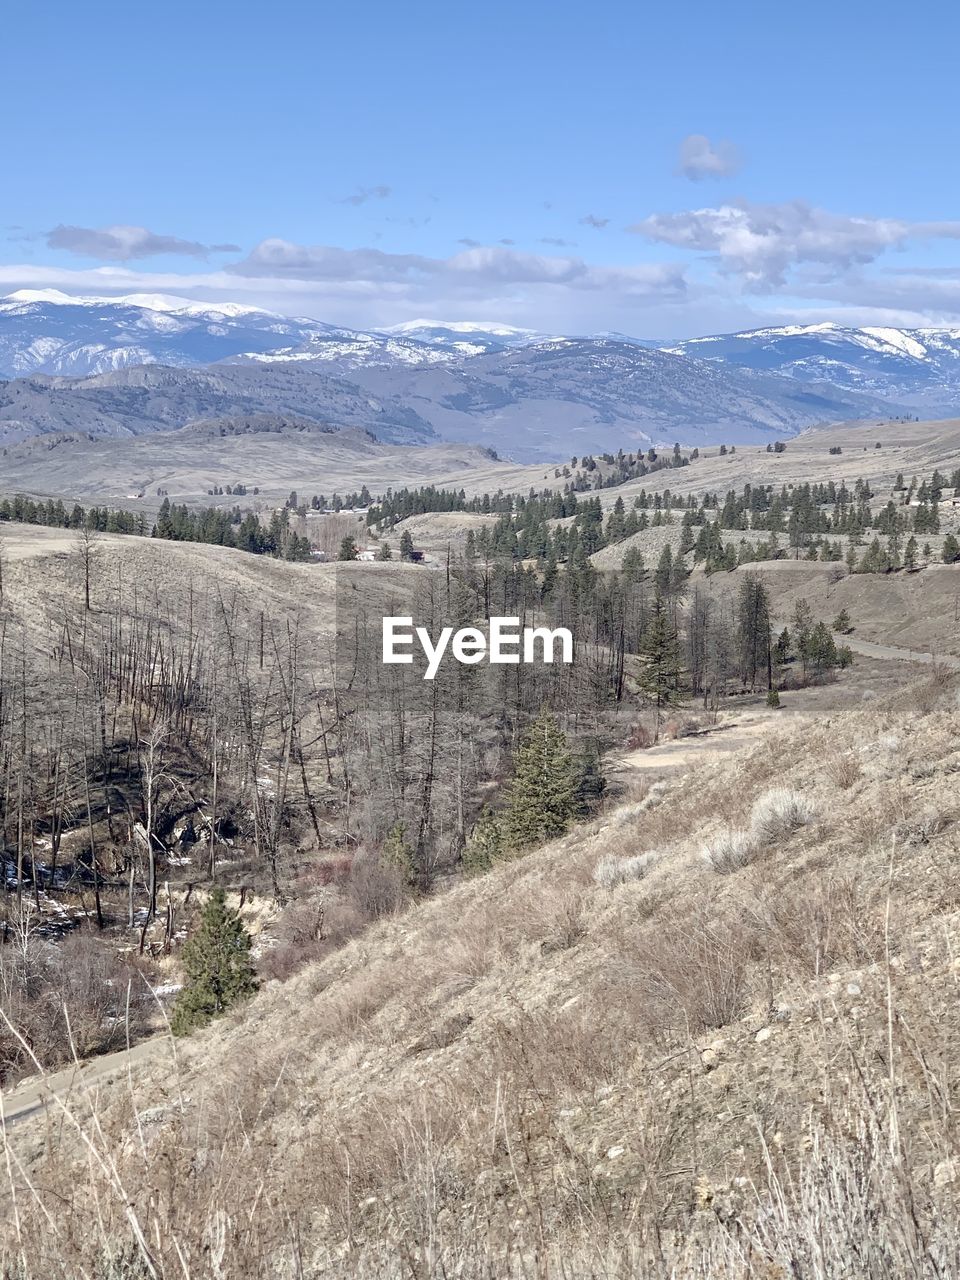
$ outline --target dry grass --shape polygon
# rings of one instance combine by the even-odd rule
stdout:
[[[775,1278],[946,1277],[960,1272],[956,1206],[960,1160],[954,1069],[960,1037],[956,900],[942,894],[960,862],[956,823],[929,828],[926,842],[906,844],[895,827],[922,818],[929,799],[952,788],[960,762],[960,714],[952,687],[944,689],[930,714],[918,715],[914,692],[833,718],[777,745],[711,764],[662,790],[659,805],[637,804],[372,928],[181,1048],[180,1078],[172,1076],[166,1051],[132,1083],[103,1097],[96,1125],[77,1114],[87,1140],[51,1112],[46,1127],[11,1129],[11,1185],[17,1188],[17,1216],[7,1204],[7,1271],[32,1276],[280,1277],[568,1277]],[[775,845],[721,880],[698,859],[706,819],[740,824],[760,800],[758,821]],[[910,749],[845,788],[821,762],[880,739],[894,722]],[[642,876],[605,889],[592,875],[615,843],[619,862],[652,847],[663,851]],[[858,823],[866,812],[879,815],[869,841]],[[762,799],[779,786],[789,798]]]

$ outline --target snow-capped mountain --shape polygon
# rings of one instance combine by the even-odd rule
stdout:
[[[8,443],[41,434],[71,431],[124,435],[169,430],[206,417],[255,413],[297,414],[311,420],[371,430],[384,439],[412,442],[438,438],[482,443],[515,458],[555,458],[579,452],[678,441],[688,444],[743,443],[790,435],[817,423],[909,413],[946,417],[960,412],[960,329],[845,328],[833,324],[784,326],[663,344],[619,334],[552,336],[497,323],[419,320],[376,331],[360,331],[304,318],[289,318],[240,304],[201,303],[159,295],[84,299],[46,290],[20,292],[0,300],[0,375],[14,380],[0,384],[0,438]]]
[[[235,303],[199,303],[162,295],[135,294],[116,298],[74,297],[55,290],[22,290],[0,299],[0,377],[14,377],[36,374],[82,376],[143,364],[163,364],[179,368],[211,363],[245,352],[262,352],[293,346],[338,330],[315,321],[291,318]]]
[[[399,324],[379,331],[389,336],[410,339],[422,344],[455,352],[464,356],[486,354],[514,347],[527,346],[548,336],[533,330],[500,324],[462,321],[452,322],[421,319]]]
[[[802,382],[828,382],[845,390],[871,393],[931,411],[955,412],[960,406],[960,329],[936,328],[901,329],[889,327],[851,328],[829,323],[782,326],[688,340],[665,348],[675,353],[787,376]]]

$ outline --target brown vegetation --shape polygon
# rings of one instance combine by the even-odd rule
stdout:
[[[919,707],[915,687],[781,739],[775,754],[762,748],[669,783],[660,804],[636,803],[523,858],[381,923],[184,1047],[179,1080],[171,1081],[165,1059],[101,1105],[96,1128],[77,1114],[90,1143],[86,1154],[54,1113],[49,1134],[64,1133],[31,1174],[32,1192],[18,1174],[18,1230],[11,1255],[55,1278],[89,1274],[122,1257],[130,1275],[645,1276],[951,1276],[960,1264],[956,1197],[960,1164],[955,1094],[958,831],[949,798],[960,763],[956,678],[944,680],[929,712]],[[766,842],[752,863],[718,879],[698,859],[716,821],[748,827],[758,800]],[[661,852],[642,879],[595,885],[594,870],[610,849]],[[835,754],[857,753],[863,775],[842,786],[821,763]],[[793,807],[761,799],[776,785],[805,797],[812,811],[799,826]],[[866,812],[882,814],[868,839],[858,822]]]

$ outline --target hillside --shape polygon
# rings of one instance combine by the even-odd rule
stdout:
[[[272,506],[284,501],[296,489],[307,502],[312,493],[357,492],[365,483],[372,492],[431,483],[472,493],[540,487],[548,483],[544,469],[497,462],[478,446],[434,443],[415,449],[379,441],[363,430],[337,429],[306,418],[267,414],[215,418],[161,434],[117,439],[79,433],[39,437],[8,446],[0,454],[2,492],[36,495],[67,495],[81,500],[155,511],[160,487],[175,501],[231,505],[230,495],[210,498],[209,489],[242,483],[248,489],[247,503]],[[129,498],[142,493],[142,503],[130,503]]]
[[[775,754],[761,748],[700,768],[554,843],[381,925],[177,1050],[159,1044],[153,1065],[137,1068],[131,1088],[101,1094],[90,1162],[54,1113],[40,1157],[40,1134],[14,1130],[14,1151],[36,1157],[37,1199],[21,1201],[21,1250],[64,1276],[95,1265],[108,1248],[147,1251],[158,1274],[174,1275],[178,1258],[201,1260],[214,1239],[220,1275],[501,1275],[652,1276],[951,1275],[957,1268],[956,998],[958,830],[953,781],[960,766],[957,681],[929,675],[895,693],[782,735]],[[763,834],[752,862],[718,875],[701,851],[726,827],[749,825]],[[51,1242],[42,1208],[67,1195],[74,1210]],[[618,859],[649,853],[644,877],[617,883]]]

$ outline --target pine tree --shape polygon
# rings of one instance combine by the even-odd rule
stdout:
[[[655,705],[656,717],[654,740],[658,742],[662,709],[680,701],[680,649],[678,633],[662,594],[658,590],[654,600],[652,616],[641,640],[639,651],[642,662],[638,677],[640,688]]]
[[[408,530],[404,530],[400,537],[399,546],[399,553],[401,561],[410,561],[414,546],[412,537]]]
[[[502,826],[505,847],[511,850],[520,850],[538,841],[553,838],[564,833],[574,817],[579,777],[566,738],[549,712],[543,712],[522,735],[515,757],[514,777],[508,790],[508,804]]]
[[[358,557],[358,549],[355,541],[352,535],[347,535],[342,539],[338,555],[338,561],[355,561]]]
[[[489,870],[503,855],[504,842],[501,818],[485,805],[471,831],[462,855],[462,867],[468,875],[480,874]]]
[[[772,686],[772,649],[770,609],[768,593],[761,579],[755,575],[748,575],[741,584],[737,613],[741,676],[745,683],[754,688],[760,675],[765,681],[769,690]]]
[[[942,554],[942,559],[945,564],[949,564],[957,562],[960,558],[960,541],[951,533],[946,535],[943,543]]]
[[[846,608],[842,608],[832,623],[832,631],[842,634],[848,634],[852,629],[850,616]]]
[[[223,888],[216,888],[204,908],[198,928],[184,947],[182,960],[186,980],[177,998],[171,1021],[173,1033],[181,1036],[206,1025],[239,1001],[248,997],[257,990],[258,984],[250,957],[252,939],[238,916],[227,909]]]

